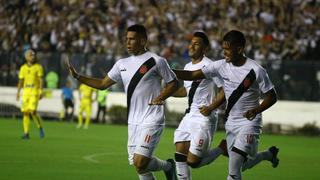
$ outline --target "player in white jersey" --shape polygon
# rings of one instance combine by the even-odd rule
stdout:
[[[153,152],[160,139],[164,125],[164,109],[163,104],[164,100],[174,93],[178,88],[178,82],[175,75],[170,68],[166,60],[146,50],[147,36],[145,26],[136,24],[131,26],[127,29],[126,40],[127,49],[131,56],[117,61],[104,79],[99,79],[88,77],[78,74],[68,60],[69,70],[74,77],[81,82],[97,89],[105,89],[116,83],[123,83],[127,97],[128,119],[128,144],[129,163],[134,165],[140,179],[143,180],[155,179],[152,172],[162,170],[165,172],[167,179],[175,179],[175,165],[172,159],[165,161],[153,156]],[[166,87],[161,92],[161,78],[166,83]]]
[[[222,83],[217,77],[213,79],[206,79],[195,81],[184,81],[184,87],[181,87],[174,93],[173,97],[184,97],[188,96],[188,108],[186,109],[186,113],[175,132],[174,137],[174,141],[176,148],[175,158],[177,175],[178,179],[185,180],[191,179],[191,174],[189,166],[193,168],[198,168],[213,162],[216,158],[222,154],[226,154],[226,140],[221,141],[221,146],[210,150],[210,148],[214,133],[217,127],[217,118],[215,109],[224,102],[224,93],[213,102],[215,95],[215,89],[219,86],[219,91],[223,91],[221,87]],[[198,70],[210,64],[213,61],[204,55],[209,48],[209,41],[205,33],[201,32],[195,32],[189,46],[189,55],[191,59],[190,63],[186,64],[184,70]]]
[[[223,81],[223,87],[227,101],[226,115],[226,129],[229,160],[229,169],[228,180],[237,179],[241,179],[241,172],[256,165],[263,160],[267,160],[271,162],[273,167],[277,167],[279,160],[277,156],[279,149],[274,146],[263,152],[257,153],[260,132],[261,134],[262,120],[261,113],[273,105],[277,100],[275,89],[266,72],[263,68],[254,61],[244,55],[245,41],[244,35],[240,31],[232,30],[223,37],[223,47],[225,59],[213,62],[208,66],[203,67],[201,70],[192,71],[174,70],[178,78],[186,80],[209,79],[213,77],[220,77]],[[263,101],[259,103],[260,97],[263,97]]]

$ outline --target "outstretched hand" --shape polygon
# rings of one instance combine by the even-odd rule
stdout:
[[[79,75],[72,64],[71,63],[69,57],[70,56],[67,56],[66,61],[65,61],[68,68],[69,72],[73,77],[77,79]]]

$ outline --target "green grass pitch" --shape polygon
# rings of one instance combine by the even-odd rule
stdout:
[[[133,180],[138,178],[133,167],[128,165],[126,148],[127,134],[127,126],[105,125],[98,125],[92,124],[88,130],[76,129],[74,123],[45,121],[44,125],[46,137],[40,140],[38,132],[33,121],[31,124],[30,140],[21,140],[22,124],[21,120],[17,120],[0,118],[0,180],[107,180]],[[280,147],[280,163],[278,168],[272,168],[270,162],[263,162],[257,166],[243,173],[243,179],[250,180],[279,180],[316,180],[320,179],[320,137],[314,138],[295,136],[286,136],[266,135],[262,134],[259,150],[263,150],[272,145],[276,145]],[[226,179],[227,173],[227,158],[220,156],[213,164],[197,169],[192,170],[193,179],[198,180],[203,180],[214,179],[221,180]],[[174,129],[165,128],[162,138],[154,154],[160,158],[165,159],[173,156],[175,149],[172,142]],[[215,137],[213,145],[215,147],[224,136],[224,132],[218,132]],[[163,172],[156,172],[155,174],[159,180],[165,179]]]

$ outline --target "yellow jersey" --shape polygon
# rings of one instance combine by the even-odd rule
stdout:
[[[40,91],[40,80],[43,76],[43,69],[41,65],[37,63],[34,64],[30,66],[27,64],[22,65],[20,69],[19,75],[19,79],[23,79],[23,96],[28,95],[38,95]]]
[[[91,102],[93,98],[92,96],[94,91],[95,91],[95,89],[91,87],[84,84],[81,84],[79,88],[81,95],[81,101],[89,101]]]

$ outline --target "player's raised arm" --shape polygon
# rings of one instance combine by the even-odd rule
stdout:
[[[80,82],[94,88],[102,90],[107,88],[111,86],[116,83],[116,82],[111,79],[107,76],[104,78],[103,79],[90,77],[82,75],[77,72],[74,67],[70,62],[69,58],[67,57],[66,63],[68,68],[71,75]]]
[[[179,81],[176,79],[172,80],[171,82],[167,83],[165,88],[163,88],[159,96],[157,97],[153,100],[152,101],[149,105],[163,105],[165,100],[170,96],[171,96],[176,92],[179,87]]]
[[[276,103],[277,99],[276,91],[273,89],[271,89],[271,90],[265,93],[264,96],[263,100],[261,104],[255,108],[251,110],[249,110],[242,115],[247,118],[249,120],[253,120],[257,114],[261,113],[270,107],[274,104]]]
[[[190,71],[183,70],[179,70],[173,69],[174,72],[179,79],[186,80],[194,80],[205,79],[205,75],[203,74],[202,70]]]

